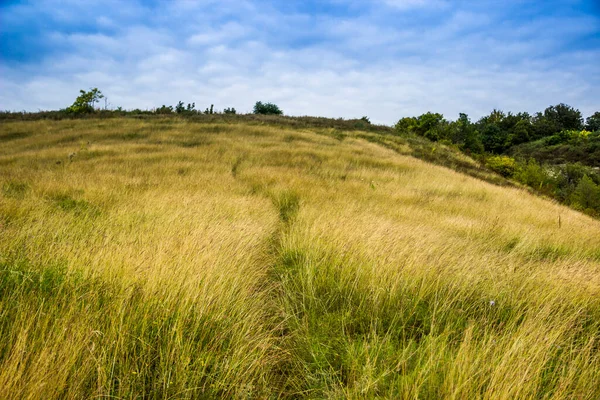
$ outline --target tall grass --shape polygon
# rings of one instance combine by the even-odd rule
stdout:
[[[384,147],[363,131],[330,136],[327,131],[289,130],[268,126],[201,124],[181,120],[147,121],[109,119],[105,120],[12,122],[0,126],[0,398],[276,398],[283,397],[338,398],[599,398],[600,392],[600,222],[514,188],[502,188],[404,155],[389,143]]]

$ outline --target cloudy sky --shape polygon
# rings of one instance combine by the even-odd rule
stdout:
[[[470,1],[425,0],[128,0],[54,0],[0,1],[0,6],[0,109],[32,111],[63,108],[71,104],[80,90],[98,87],[108,98],[109,106],[142,109],[191,101],[203,109],[214,103],[217,109],[232,107],[247,113],[258,100],[277,103],[287,114],[353,118],[365,115],[377,123],[392,124],[401,117],[435,110],[454,120],[461,111],[476,119],[494,109],[536,112],[561,101],[580,109],[586,117],[600,108],[600,0],[492,0]]]

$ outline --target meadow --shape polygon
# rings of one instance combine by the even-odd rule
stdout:
[[[432,159],[445,150],[441,144],[424,152],[409,140],[368,132],[217,121],[204,123],[175,118],[151,119],[118,118],[52,121],[8,121],[0,123],[0,398],[5,399],[391,398],[448,399],[600,399],[600,221],[514,186],[501,186],[416,158]],[[456,155],[460,169],[478,170],[465,156]],[[500,179],[481,171],[470,173],[493,182]]]

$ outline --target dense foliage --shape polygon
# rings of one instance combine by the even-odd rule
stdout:
[[[413,134],[454,146],[482,161],[486,166],[504,177],[514,179],[562,202],[593,215],[600,215],[600,111],[584,120],[580,111],[568,105],[560,103],[532,116],[524,111],[516,114],[495,110],[473,123],[466,114],[461,113],[456,121],[447,121],[442,114],[429,112],[417,117],[406,117],[399,120],[395,127],[396,131],[401,134]]]
[[[283,115],[283,111],[276,105],[272,103],[262,103],[261,101],[257,101],[255,105],[253,110],[254,114],[273,115]]]
[[[516,158],[525,159],[533,158],[543,163],[550,164],[557,164],[574,163],[579,162],[585,165],[596,167],[600,166],[600,130],[593,132],[584,130],[580,131],[562,131],[559,133],[542,139],[514,146],[507,151],[510,155]]]

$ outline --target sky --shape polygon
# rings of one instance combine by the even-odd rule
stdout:
[[[65,108],[75,101],[80,89],[98,88],[106,95],[109,107],[150,109],[161,106],[195,102],[198,109],[235,107],[240,112],[250,112],[256,101],[275,103],[288,115],[358,118],[366,115],[374,122],[391,125],[403,117],[438,111],[454,121],[462,111],[475,120],[493,110],[536,112],[563,102],[581,110],[585,117],[600,109],[600,0],[492,0],[470,1],[425,0],[128,0],[54,0],[12,1],[0,0],[0,110],[31,111]]]

